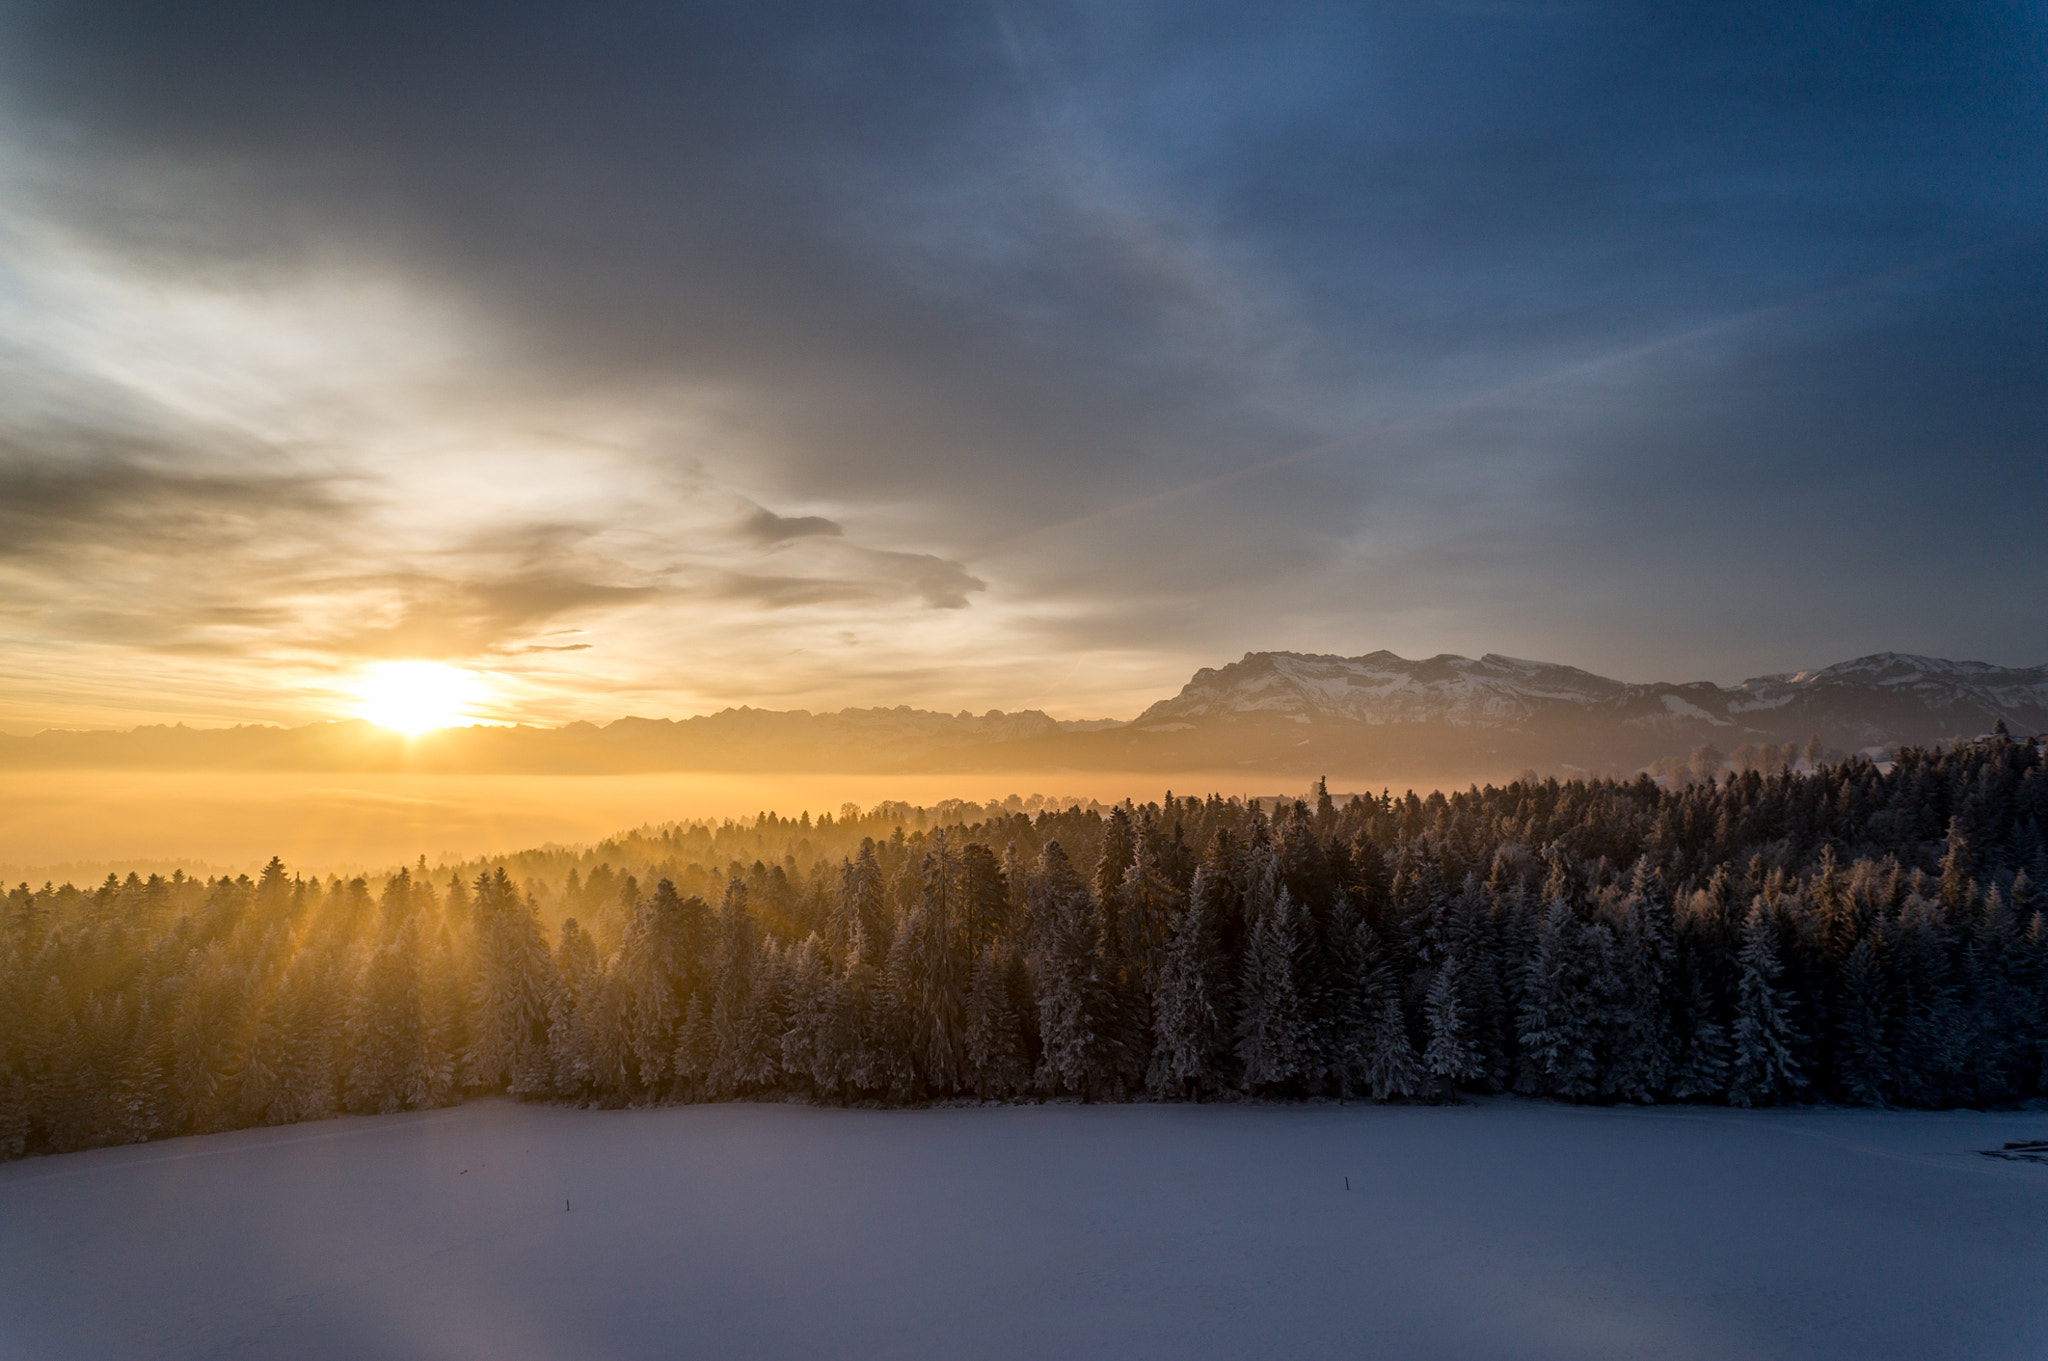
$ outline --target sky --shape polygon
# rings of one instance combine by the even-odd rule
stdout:
[[[192,4],[0,1],[0,729],[306,721],[349,714],[365,667],[431,660],[476,673],[481,717],[530,722],[875,704],[1123,717],[1249,650],[1534,656],[1632,680],[1733,680],[1891,650],[2032,666],[2048,651],[2048,13],[2040,5],[1208,4]]]

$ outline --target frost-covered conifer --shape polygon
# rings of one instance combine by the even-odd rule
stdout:
[[[350,1066],[344,1077],[346,1104],[352,1111],[374,1113],[396,1111],[418,1103],[426,1085],[422,1077],[427,1040],[424,990],[420,973],[421,955],[414,923],[410,875],[403,871],[386,885],[376,943],[360,974],[350,1025]]]
[[[1671,1086],[1675,1072],[1671,991],[1676,952],[1675,924],[1660,879],[1646,861],[1638,860],[1632,875],[1630,890],[1624,901],[1612,1026],[1612,1050],[1603,1087],[1605,1094],[1636,1102],[1654,1101]]]
[[[1390,987],[1376,989],[1379,995],[1378,1003],[1369,1018],[1362,1039],[1359,1073],[1363,1083],[1377,1101],[1414,1095],[1423,1078],[1423,1070],[1409,1035],[1398,992]]]
[[[1220,869],[1206,862],[1197,869],[1188,901],[1175,922],[1153,1008],[1155,1041],[1152,1057],[1152,1090],[1196,1099],[1220,1083],[1223,1054],[1227,1051],[1229,1035],[1225,1020],[1226,961],[1217,938],[1218,906],[1228,888]]]
[[[1020,1094],[1030,1076],[1028,995],[1028,981],[1019,989],[1024,964],[1016,951],[991,943],[975,962],[969,989],[965,1043],[968,1072],[975,1091],[985,1100],[1010,1098]]]
[[[885,957],[890,945],[883,877],[871,838],[864,838],[854,857],[842,862],[840,885],[834,898],[830,927],[830,943],[840,949],[857,949],[872,961]]]
[[[1114,999],[1104,977],[1104,963],[1099,953],[1100,925],[1091,893],[1079,880],[1057,840],[1046,842],[1033,873],[1033,915],[1040,924],[1044,952],[1038,982],[1043,1081],[1048,1088],[1069,1091],[1087,1100],[1106,1089],[1117,1073],[1110,1038],[1103,1032],[1115,1019]]]
[[[1254,889],[1251,930],[1239,988],[1243,1003],[1239,1018],[1236,1054],[1241,1066],[1243,1085],[1249,1092],[1280,1089],[1305,1077],[1309,1067],[1310,1019],[1298,986],[1302,963],[1307,948],[1305,915],[1297,908],[1285,886],[1274,891],[1270,877]]]
[[[1743,1106],[1772,1103],[1794,1094],[1805,1085],[1792,1048],[1799,1040],[1788,1015],[1788,998],[1774,985],[1780,971],[1774,940],[1776,929],[1760,898],[1753,902],[1744,921],[1735,1017],[1731,1033],[1731,1051],[1727,1095],[1731,1103]]]
[[[912,1027],[913,1059],[922,1080],[936,1092],[952,1092],[966,1075],[966,999],[971,962],[964,954],[965,943],[956,915],[964,907],[959,881],[960,857],[948,839],[942,835],[934,837],[923,865],[920,897],[900,931],[891,959],[898,989],[906,1004]]]
[[[1527,965],[1519,1033],[1522,1063],[1516,1090],[1579,1099],[1593,1097],[1599,1091],[1600,1067],[1598,1048],[1602,1018],[1602,999],[1596,989],[1603,948],[1611,952],[1611,935],[1601,926],[1584,927],[1576,918],[1565,896],[1552,895],[1537,930],[1534,954]]]
[[[759,1040],[754,1023],[754,996],[759,948],[756,926],[748,910],[748,890],[744,882],[735,877],[729,881],[717,916],[715,953],[710,983],[712,990],[709,1019],[714,1045],[706,1086],[714,1099],[728,1099],[740,1093],[754,1078],[757,1066],[756,1051]]]
[[[475,924],[471,990],[474,1021],[466,1067],[473,1085],[531,1099],[550,1093],[554,1070],[547,1051],[548,1005],[554,982],[554,961],[542,934],[535,907],[500,867],[493,874],[480,874],[473,886],[472,912]]]
[[[673,1090],[677,1096],[700,1098],[709,1096],[711,1076],[717,1057],[717,1041],[708,1011],[699,995],[693,993],[685,1000],[682,1021],[677,1030],[676,1050],[672,1061],[676,1082]]]
[[[603,982],[594,942],[573,917],[565,918],[556,950],[557,984],[550,997],[548,1043],[555,1070],[555,1090],[565,1098],[587,1099],[597,1078],[597,1065],[593,1018]]]
[[[1424,1017],[1428,1040],[1422,1059],[1423,1068],[1447,1096],[1461,1084],[1479,1079],[1485,1070],[1459,995],[1463,968],[1462,961],[1455,957],[1446,960],[1436,971],[1424,1000]]]
[[[836,1074],[827,1055],[831,985],[823,956],[824,944],[815,931],[789,949],[784,962],[784,983],[788,999],[785,1026],[779,1042],[781,1067],[784,1075],[801,1086],[809,1086],[815,1093],[828,1094],[836,1089]]]
[[[1885,1105],[1891,1085],[1886,1030],[1884,979],[1875,938],[1866,936],[1850,950],[1843,971],[1835,1050],[1837,1088],[1845,1101],[1863,1105]]]
[[[1729,1063],[1727,1032],[1720,1019],[1719,1007],[1706,982],[1703,965],[1697,961],[1682,969],[1681,1008],[1681,1042],[1670,1094],[1681,1101],[1720,1097],[1725,1090]]]

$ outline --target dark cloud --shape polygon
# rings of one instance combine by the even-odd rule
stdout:
[[[986,590],[986,583],[969,574],[961,564],[929,555],[849,547],[835,565],[843,575],[810,577],[729,572],[720,573],[716,594],[722,598],[749,601],[773,608],[855,601],[890,601],[911,596],[931,609],[965,609],[970,594]]]
[[[742,522],[741,531],[744,536],[762,544],[772,545],[807,537],[837,537],[843,535],[843,527],[831,520],[820,516],[785,517],[763,508],[758,508]]]
[[[968,595],[986,590],[986,583],[970,574],[960,563],[925,554],[871,551],[865,555],[881,572],[902,582],[920,596],[928,607],[936,609],[964,609],[969,605]]]
[[[351,507],[341,479],[324,474],[245,468],[228,470],[198,466],[190,448],[87,428],[59,428],[22,432],[0,431],[0,558],[39,558],[54,553],[218,551],[269,535],[301,532],[313,520],[331,524],[348,517]]]
[[[522,641],[543,625],[590,611],[649,601],[660,588],[643,585],[616,585],[582,579],[573,572],[531,568],[516,573],[476,580],[451,579],[424,574],[384,574],[335,584],[369,596],[369,612],[378,620],[301,640],[309,649],[350,658],[424,659],[465,658],[483,654],[533,650]],[[545,650],[582,650],[578,646]]]
[[[816,578],[764,575],[734,572],[721,574],[714,593],[721,598],[748,602],[773,609],[832,603],[875,600],[877,592],[869,585]]]
[[[471,397],[480,407],[664,412],[706,393],[681,436],[632,457],[826,515],[709,512],[708,534],[745,559],[624,567],[597,514],[475,538],[430,571],[399,550],[369,565],[386,614],[333,637],[348,649],[517,648],[548,620],[692,594],[772,608],[909,601],[958,610],[989,581],[1046,616],[1029,646],[1235,653],[1264,645],[1556,653],[1618,671],[1623,652],[1669,674],[1762,670],[1899,645],[2035,662],[2048,637],[2030,506],[2043,491],[2043,224],[2048,222],[2048,19],[1989,3],[1767,7],[947,4],[593,7],[64,0],[0,12],[0,99],[36,210],[78,243],[149,277],[268,286],[336,258],[460,301],[476,319]],[[330,475],[232,469],[145,431],[136,447],[0,457],[0,554],[82,553],[101,541],[243,542],[276,523],[353,517],[359,490]],[[517,482],[519,460],[477,458],[480,480]]]

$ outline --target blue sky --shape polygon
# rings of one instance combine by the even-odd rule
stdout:
[[[335,713],[364,665],[417,657],[488,672],[500,716],[532,720],[879,703],[1122,715],[1244,650],[1511,652],[1637,679],[1733,679],[1891,649],[2029,665],[2048,660],[2048,18],[2038,6],[1202,5],[178,5],[0,4],[0,725],[282,721]]]

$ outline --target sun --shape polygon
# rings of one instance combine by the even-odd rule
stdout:
[[[374,664],[354,687],[358,700],[358,715],[374,724],[414,736],[432,730],[475,721],[467,710],[483,697],[485,686],[475,673],[437,663],[414,660]]]

